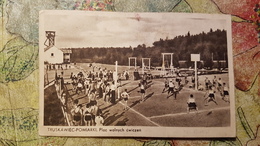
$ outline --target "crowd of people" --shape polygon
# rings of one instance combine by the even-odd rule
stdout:
[[[103,126],[104,124],[104,118],[102,117],[102,113],[101,109],[97,106],[97,102],[95,101],[90,102],[85,105],[85,107],[84,108],[82,104],[79,104],[79,100],[75,98],[73,106],[71,110],[71,113],[73,121],[73,126]]]
[[[229,97],[229,89],[226,83],[224,83],[220,77],[214,76],[213,79],[209,79],[206,75],[204,82],[200,80],[197,78],[198,87],[198,91],[201,91],[205,92],[204,98],[205,106],[207,106],[209,102],[212,102],[218,105],[218,103],[216,99],[216,94],[219,93],[221,97],[221,99],[225,101],[226,102],[230,102]],[[171,97],[172,95],[175,100],[177,99],[177,94],[179,94],[181,90],[184,86],[188,85],[189,88],[191,88],[195,89],[195,77],[196,76],[192,75],[189,81],[187,77],[182,77],[178,76],[174,78],[165,78],[164,83],[164,89],[163,87],[162,93],[163,93],[167,92],[168,94],[167,98]],[[193,94],[190,94],[187,101],[187,112],[189,113],[190,110],[194,109],[198,111],[198,108],[196,102],[195,103],[195,98]]]
[[[117,100],[121,100],[116,98],[116,91],[121,85],[121,80],[129,80],[129,75],[128,71],[124,71],[121,73],[112,72],[112,71],[105,68],[98,68],[97,72],[89,71],[84,73],[80,72],[76,74],[71,73],[70,77],[71,81],[72,89],[76,94],[83,94],[88,101],[89,102],[84,106],[78,104],[78,100],[74,101],[74,106],[70,113],[73,117],[73,121],[74,125],[84,125],[91,126],[98,125],[100,126],[104,124],[104,119],[101,109],[95,110],[98,104],[99,100],[103,100],[108,105],[112,104],[112,105],[116,104]],[[127,109],[127,101],[129,96],[126,89],[121,95],[122,98],[125,104],[124,109]],[[77,108],[81,108],[80,112],[76,112],[75,112]],[[79,113],[81,116],[80,120],[77,118]],[[76,120],[75,118],[76,115]]]
[[[220,95],[225,102],[230,102],[229,99],[229,89],[226,84],[226,83],[222,81],[222,78],[218,78],[218,80],[216,76],[214,76],[212,80],[212,82],[207,78],[209,77],[205,77],[204,83],[205,81],[205,87],[206,93],[204,97],[205,97],[206,104],[205,104],[206,106],[208,102],[213,101],[216,105],[218,104],[216,100],[215,94],[218,92],[220,93]],[[203,90],[203,89],[204,88],[200,89]]]
[[[128,71],[124,71],[121,73],[116,73],[115,71],[99,68],[95,71],[79,72],[77,74],[71,73],[70,78],[71,79],[72,91],[76,94],[83,94],[88,102],[83,104],[79,104],[79,100],[75,98],[73,106],[70,111],[70,114],[72,118],[72,125],[77,126],[96,126],[94,125],[100,126],[104,125],[105,118],[102,114],[102,110],[99,108],[98,103],[101,99],[108,105],[112,104],[112,105],[116,104],[116,100],[121,100],[123,104],[123,110],[127,110],[129,108],[127,104],[129,97],[129,93],[127,89],[121,92],[120,97],[122,99],[116,99],[116,91],[121,85],[121,80],[129,80],[130,75],[129,75]],[[229,102],[229,90],[227,84],[223,82],[220,77],[214,76],[212,80],[211,78],[205,77],[204,81],[197,79],[198,86],[197,89],[204,92],[205,91],[204,101],[206,106],[211,101],[218,105],[216,98],[216,93],[219,92],[221,96],[224,101]],[[175,77],[169,78],[165,77],[164,83],[164,87],[161,93],[168,93],[167,99],[172,96],[176,101],[178,95],[184,86],[195,89],[195,78],[193,74],[190,78],[178,75]],[[62,75],[56,76],[56,80],[55,82],[57,93],[62,96],[59,97],[65,110],[66,108],[66,102],[67,96],[65,92],[63,87],[64,81]],[[140,103],[144,101],[146,97],[146,92],[148,81],[148,76],[145,72],[140,79],[139,85]],[[190,94],[187,100],[187,110],[188,114],[192,109],[198,111],[198,107],[196,103],[194,94]]]

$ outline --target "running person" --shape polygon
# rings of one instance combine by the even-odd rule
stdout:
[[[145,72],[142,79],[143,79],[143,82],[144,86],[147,86],[147,82],[148,84],[147,80],[148,76],[147,78],[147,73]]]
[[[223,87],[222,83],[223,85],[221,78],[219,78],[217,82],[218,84],[218,88],[217,86],[218,91],[222,94],[222,85]]]
[[[178,88],[176,87],[175,86],[173,82],[171,81],[173,80],[170,80],[169,85],[168,94],[167,98],[169,98],[169,93],[171,93],[170,97],[172,95],[173,95],[175,99],[176,99],[176,97],[178,92]]]
[[[210,86],[208,91],[207,91],[205,95],[208,95],[206,97],[204,96],[205,97],[204,101],[206,101],[205,106],[207,106],[210,101],[212,101],[217,105],[218,105],[215,99],[215,95],[214,91],[211,86]]]
[[[214,87],[217,88],[217,77],[215,75],[212,81]]]
[[[164,91],[167,90],[169,86],[169,82],[167,78],[165,78],[164,84],[164,88],[162,92],[162,93],[166,92]]]

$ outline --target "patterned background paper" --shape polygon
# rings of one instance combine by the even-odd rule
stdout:
[[[102,145],[160,145],[171,146],[208,145],[212,146],[217,145],[247,145],[251,146],[260,145],[260,80],[259,76],[260,62],[260,4],[259,0],[0,0],[0,15],[1,19],[0,24],[0,96],[0,145]],[[39,11],[45,9],[96,11],[113,11],[136,12],[174,12],[197,13],[224,14],[232,14],[232,19],[233,51],[235,82],[237,138],[233,139],[202,139],[158,139],[104,138],[79,138],[57,137],[42,137],[38,136],[39,89],[38,88],[39,81],[38,58],[38,21]]]

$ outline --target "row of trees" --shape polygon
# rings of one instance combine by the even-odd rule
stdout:
[[[223,60],[227,60],[227,39],[225,30],[220,30],[212,31],[212,29],[207,33],[203,32],[199,34],[192,35],[188,32],[185,36],[178,36],[172,39],[161,39],[154,42],[152,46],[147,47],[145,44],[141,44],[136,47],[124,47],[119,48],[111,47],[107,48],[103,47],[99,48],[72,48],[72,52],[71,59],[72,62],[83,62],[90,63],[92,62],[110,64],[114,64],[115,61],[118,61],[119,65],[128,65],[128,57],[137,57],[138,65],[141,65],[141,58],[151,58],[151,66],[162,66],[162,57],[161,53],[174,53],[173,58],[173,64],[176,68],[180,66],[179,60],[186,61],[187,66],[192,66],[193,64],[190,59],[190,54],[200,54],[201,60],[203,60],[203,66],[213,68],[213,60],[218,61]],[[166,57],[165,61],[170,61],[170,57]]]

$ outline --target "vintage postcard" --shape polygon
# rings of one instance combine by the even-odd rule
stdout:
[[[231,24],[231,15],[179,13],[137,13],[103,12],[71,11],[62,11],[48,10],[40,12],[39,33],[40,91],[40,108],[39,135],[44,136],[126,137],[162,137],[197,138],[232,137],[236,137],[235,120],[235,106]]]

